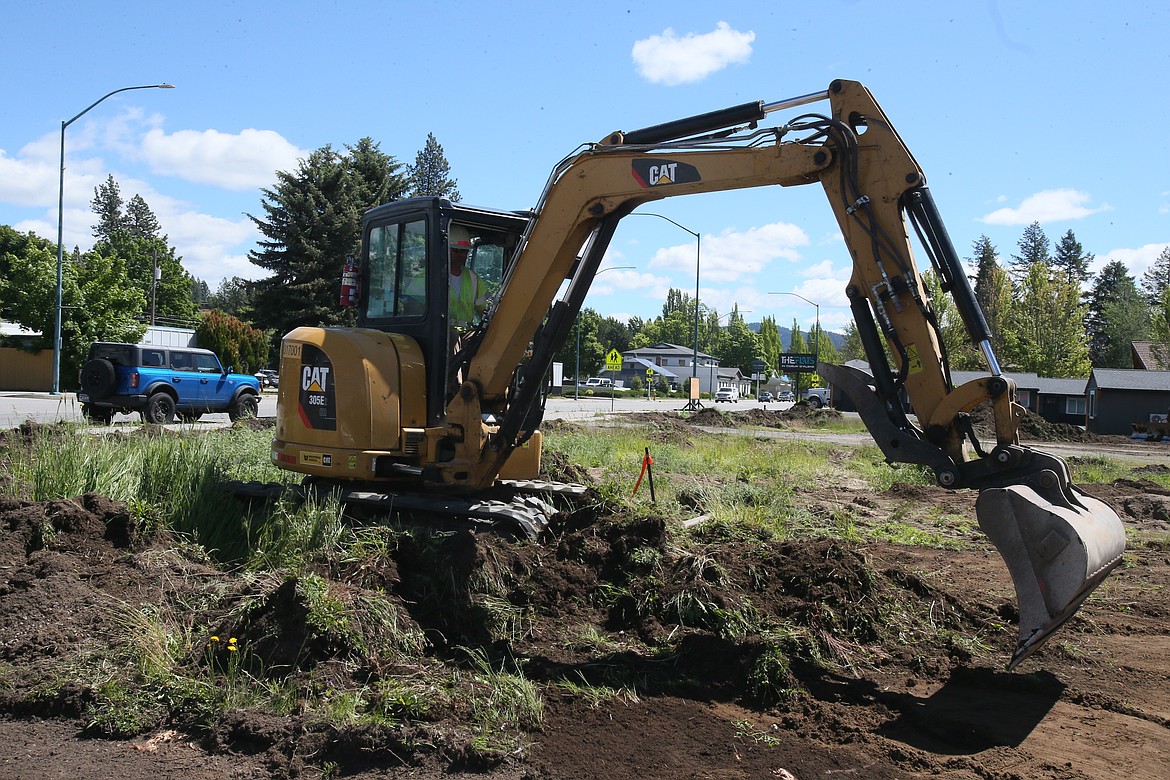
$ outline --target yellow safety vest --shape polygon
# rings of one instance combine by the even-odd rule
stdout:
[[[475,301],[476,287],[476,280],[468,268],[463,269],[458,290],[453,286],[449,284],[449,298],[448,315],[453,325],[469,324],[473,323],[476,315]]]

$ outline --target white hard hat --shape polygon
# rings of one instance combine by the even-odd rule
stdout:
[[[451,224],[449,228],[448,237],[448,243],[449,249],[453,250],[458,249],[467,251],[471,250],[473,245],[471,236],[469,232],[464,226],[456,224]]]

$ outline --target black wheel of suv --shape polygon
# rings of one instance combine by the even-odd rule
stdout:
[[[808,400],[810,405],[814,409],[820,409],[823,405],[822,400],[817,396],[810,396]]]
[[[113,413],[112,409],[100,407],[95,407],[89,404],[83,404],[81,410],[84,417],[92,423],[100,425],[108,425],[112,422]]]
[[[250,393],[239,396],[232,404],[228,411],[229,419],[233,422],[242,418],[253,418],[257,416],[258,410],[259,400],[256,395]]]
[[[141,414],[145,422],[156,424],[165,424],[173,422],[175,417],[175,401],[167,392],[156,392],[147,399],[145,406],[141,409]]]
[[[107,359],[96,358],[86,362],[82,369],[80,379],[81,389],[94,400],[100,400],[106,398],[113,392],[116,382],[116,373],[114,365]]]

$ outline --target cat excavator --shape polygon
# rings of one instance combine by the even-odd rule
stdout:
[[[619,221],[643,205],[668,197],[755,187],[821,185],[854,261],[846,292],[872,373],[821,362],[818,372],[850,397],[887,461],[926,466],[945,489],[978,489],[977,520],[1007,564],[1019,603],[1019,642],[1007,668],[1013,668],[1046,642],[1120,562],[1126,539],[1117,513],[1073,484],[1064,460],[1018,442],[1023,409],[992,348],[992,335],[941,219],[920,167],[873,96],[861,83],[836,79],[827,89],[775,102],[757,101],[632,131],[616,131],[579,147],[555,166],[534,208],[520,212],[473,207],[436,197],[407,199],[374,207],[363,218],[360,255],[346,260],[339,303],[358,309],[354,328],[299,327],[282,339],[277,421],[271,457],[276,466],[304,474],[304,484],[336,493],[345,503],[512,527],[535,538],[555,513],[548,494],[577,488],[540,480],[541,432],[548,376],[555,355],[568,336]],[[986,376],[954,386],[935,311],[912,254],[911,227],[986,363]],[[983,403],[993,410],[995,441],[979,441],[969,413]],[[451,277],[451,249],[466,250],[475,285]],[[456,302],[457,292],[475,287],[476,307]],[[792,110],[826,102],[826,113]],[[797,113],[784,121],[765,121],[778,112]]]

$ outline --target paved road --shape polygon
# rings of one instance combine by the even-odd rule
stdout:
[[[62,393],[56,396],[46,393],[2,392],[0,396],[0,430],[16,427],[26,420],[47,423],[58,421],[82,421],[80,406],[73,393]],[[613,412],[664,411],[681,409],[686,401],[619,398],[612,399],[596,396],[578,400],[571,398],[553,398],[549,400],[546,417],[550,419],[582,420]],[[276,392],[263,393],[259,410],[259,417],[274,417],[276,413]],[[740,401],[732,403],[721,403],[714,405],[723,410],[737,410],[761,407],[756,401]],[[229,422],[226,413],[204,415],[202,422]],[[137,422],[140,418],[136,415],[115,415],[115,423]],[[767,408],[786,409],[791,403],[767,404]]]
[[[82,421],[80,406],[71,392],[55,396],[45,393],[0,392],[0,431],[16,427],[26,420],[47,423],[61,420]],[[683,400],[648,400],[644,398],[595,398],[550,398],[547,406],[546,419],[589,420],[612,413],[679,410],[686,404]],[[1045,442],[1031,445],[1064,458],[1102,456],[1133,462],[1170,466],[1170,444],[1154,444],[1117,438],[1106,443],[1089,444]],[[815,434],[774,430],[710,429],[714,431],[780,438],[816,438],[845,445],[859,446],[873,441],[865,434]],[[791,406],[791,402],[762,404],[748,399],[736,402],[714,404],[718,409],[730,411],[763,408],[783,410]],[[259,410],[259,417],[274,417],[276,413],[276,393],[263,393]],[[227,413],[203,415],[201,424],[229,424]],[[139,424],[139,416],[116,415],[114,423]]]
[[[74,393],[63,393],[56,395],[41,393],[1,392],[0,397],[0,431],[16,427],[27,420],[44,423],[60,421],[83,421],[80,406]],[[275,417],[276,412],[276,396],[274,392],[262,394],[259,410],[259,416]],[[205,414],[201,419],[205,421],[225,424],[229,422],[227,413]],[[136,415],[115,415],[114,423],[139,423],[141,418]]]

